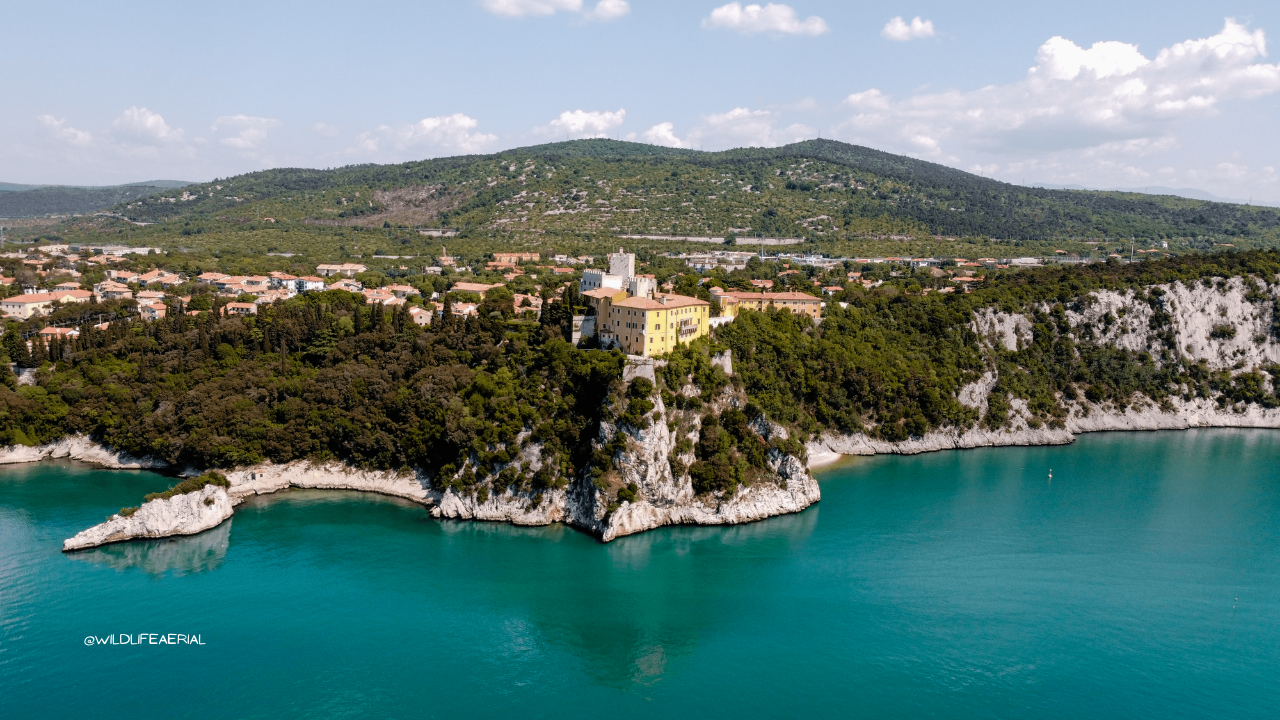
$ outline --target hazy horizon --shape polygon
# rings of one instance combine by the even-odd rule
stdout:
[[[1221,197],[1280,203],[1280,142],[1271,131],[1280,108],[1280,63],[1268,63],[1267,31],[1280,26],[1280,8],[1273,3],[1139,3],[1122,7],[1091,0],[1069,7],[1032,7],[1002,1],[961,8],[938,2],[855,7],[829,0],[766,4],[651,0],[481,0],[423,5],[389,0],[352,9],[332,2],[296,7],[233,2],[213,7],[139,4],[123,10],[82,2],[64,2],[54,24],[47,5],[13,7],[0,88],[9,101],[0,122],[0,180],[22,184],[115,185],[154,177],[197,181],[275,167],[331,167],[490,152],[563,139],[603,137],[706,150],[777,145],[820,136],[928,160],[1016,184],[1190,188]]]

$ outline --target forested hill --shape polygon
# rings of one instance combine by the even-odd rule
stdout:
[[[477,237],[506,237],[524,234],[630,234],[799,236],[830,240],[895,235],[970,237],[1020,240],[1136,238],[1143,240],[1181,239],[1198,248],[1243,237],[1251,247],[1274,247],[1280,239],[1280,209],[1131,193],[1061,190],[1014,186],[937,164],[829,140],[812,140],[781,147],[702,152],[599,139],[564,142],[510,150],[491,155],[451,157],[392,165],[358,165],[329,170],[281,169],[258,172],[184,188],[188,195],[171,192],[119,204],[115,210],[137,220],[276,218],[322,224],[377,226],[447,226]]]
[[[30,186],[6,183],[0,189],[0,217],[18,218],[59,215],[87,214],[103,210],[120,203],[181,187],[187,183],[176,181],[154,181],[150,183],[92,187],[56,186]]]

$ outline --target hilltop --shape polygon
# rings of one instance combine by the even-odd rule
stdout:
[[[55,215],[87,214],[106,209],[118,203],[145,197],[190,184],[182,181],[157,180],[113,186],[78,186],[30,185],[11,183],[0,183],[0,217],[21,218]]]
[[[821,241],[888,237],[978,237],[1018,241],[1138,239],[1180,241],[1191,247],[1212,247],[1214,239],[1244,238],[1251,247],[1271,247],[1280,237],[1280,212],[1276,209],[1134,193],[1060,190],[1016,186],[929,162],[829,140],[811,140],[782,147],[703,152],[600,139],[547,144],[480,156],[453,157],[390,165],[358,165],[329,170],[275,169],[185,187],[182,194],[167,193],[122,203],[114,210],[138,222],[269,217],[302,222],[367,227],[445,225],[475,237],[515,238],[549,234],[631,234],[795,236]]]

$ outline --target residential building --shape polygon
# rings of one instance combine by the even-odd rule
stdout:
[[[722,315],[734,317],[743,310],[765,311],[771,309],[787,309],[796,314],[805,314],[815,320],[821,319],[821,299],[810,295],[796,292],[766,293],[738,292],[728,292],[718,288],[711,288],[712,296],[720,303]]]
[[[330,290],[343,290],[348,292],[359,293],[363,291],[363,284],[357,281],[349,279],[343,279],[326,286]]]
[[[321,291],[326,289],[326,284],[324,279],[316,276],[305,276],[294,279],[294,288],[297,293],[316,291]]]
[[[232,302],[224,306],[224,311],[229,315],[253,315],[257,313],[257,306],[253,303]]]
[[[178,285],[185,281],[185,278],[177,274],[162,270],[157,269],[143,274],[138,279],[139,284],[145,286],[154,283],[158,283],[165,287],[169,287]]]
[[[122,284],[130,284],[139,283],[141,276],[137,272],[126,270],[107,270],[106,273],[107,278]]]
[[[276,289],[284,287],[294,287],[299,277],[279,271],[273,271],[269,273],[271,287]]]
[[[68,328],[46,327],[41,330],[38,335],[44,342],[47,345],[53,337],[57,337],[65,340],[75,338],[80,335],[80,331],[75,328]]]
[[[424,308],[415,306],[409,309],[410,316],[415,324],[421,326],[431,325],[432,318],[435,313]]]
[[[271,278],[264,276],[249,276],[244,278],[242,283],[246,292],[253,293],[259,293],[267,291],[271,288]]]
[[[133,293],[131,289],[127,286],[114,281],[106,280],[94,286],[94,291],[100,300],[132,299]]]
[[[388,286],[384,289],[392,293],[397,297],[402,298],[407,298],[412,295],[417,295],[421,293],[415,288],[411,286],[400,284]]]
[[[709,333],[709,303],[699,299],[678,295],[661,294],[654,298],[628,297],[610,303],[608,314],[598,321],[597,333],[600,337],[602,345],[616,345],[629,355],[658,356],[671,351],[679,344],[686,344]]]
[[[542,297],[535,295],[529,295],[517,293],[513,295],[513,306],[517,317],[523,316],[527,313],[531,313],[535,319],[540,318],[543,302]]]
[[[451,306],[451,314],[458,317],[463,318],[470,316],[476,316],[478,313],[478,306],[474,303],[453,303]]]
[[[219,280],[228,276],[217,272],[207,272],[198,275],[196,279],[200,282],[205,283],[215,283]]]
[[[329,277],[337,275],[342,275],[346,277],[353,277],[355,274],[367,271],[367,267],[360,264],[347,263],[343,264],[322,264],[317,266],[317,274],[324,277]]]
[[[219,292],[226,294],[233,294],[237,295],[246,292],[244,284],[246,276],[224,276],[214,281],[214,283]]]
[[[139,305],[139,312],[142,319],[148,321],[152,321],[166,317],[167,308],[162,302],[152,302]]]
[[[79,290],[81,289],[79,282],[69,281],[66,282],[58,283],[54,289],[66,291]]]
[[[59,302],[64,304],[71,303],[85,303],[89,302],[93,295],[91,292],[77,289],[75,290],[54,290],[51,294],[55,296]]]
[[[463,282],[459,282],[449,289],[454,292],[464,292],[478,294],[482,299],[485,293],[497,287],[503,287],[503,284],[495,284],[491,285],[482,283]]]
[[[503,253],[494,253],[493,256],[495,262],[516,264],[526,262],[536,262],[540,260],[540,253],[523,253],[505,252]]]
[[[55,302],[59,301],[58,297],[51,293],[32,293],[14,296],[0,301],[0,309],[5,315],[24,320],[37,315],[47,314],[47,310]]]

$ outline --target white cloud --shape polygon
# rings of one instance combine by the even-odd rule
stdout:
[[[713,10],[709,16],[702,21],[702,27],[710,29],[729,29],[745,34],[755,34],[765,32],[814,36],[826,33],[829,29],[826,21],[815,15],[800,21],[795,10],[788,5],[771,3],[763,6],[756,4],[744,6],[739,2],[731,2]]]
[[[65,120],[46,114],[38,117],[37,121],[41,130],[44,134],[62,142],[75,146],[86,146],[91,144],[93,139],[89,132],[76,129],[67,125]]]
[[[690,139],[705,148],[752,147],[773,147],[812,138],[816,131],[802,124],[792,124],[783,128],[778,128],[778,114],[770,111],[738,107],[724,113],[705,116],[703,124],[690,132]]]
[[[584,20],[606,22],[620,18],[630,13],[631,9],[627,0],[599,0],[593,9],[586,10],[583,0],[482,0],[482,7],[488,12],[495,15],[514,18],[533,16],[549,16],[559,12],[578,13]]]
[[[1261,30],[1253,32],[1229,19],[1221,32],[1207,39],[1186,41],[1160,51],[1153,60],[1145,57],[1131,44],[1104,41],[1085,49],[1057,36],[1040,47],[1036,63],[1021,81],[974,90],[919,94],[898,100],[873,89],[849,95],[843,104],[855,112],[842,127],[844,134],[940,156],[968,149],[995,152],[1052,151],[1098,147],[1121,140],[1152,139],[1167,135],[1178,121],[1215,113],[1223,100],[1255,97],[1280,90],[1280,66],[1255,63],[1265,55],[1265,36]]]
[[[590,20],[605,22],[620,18],[630,13],[631,9],[629,3],[624,0],[600,0],[593,10],[584,14],[583,17]]]
[[[338,129],[334,126],[330,124],[322,122],[317,122],[312,125],[312,131],[324,137],[335,137],[338,133]]]
[[[674,133],[674,124],[670,122],[664,122],[650,128],[640,135],[640,139],[645,143],[667,147],[680,148],[686,147],[685,142],[678,138]]]
[[[890,40],[899,41],[908,41],[914,39],[931,37],[936,35],[932,21],[922,19],[918,16],[913,18],[909,24],[899,16],[891,19],[884,27],[881,32],[882,36]]]
[[[535,15],[551,15],[559,11],[580,12],[583,4],[582,0],[483,0],[482,5],[485,10],[492,14],[508,17],[521,17]]]
[[[214,133],[220,130],[231,129],[237,133],[233,136],[220,139],[222,145],[241,150],[252,150],[260,147],[266,138],[268,129],[280,124],[280,120],[238,114],[234,116],[223,116],[216,119],[211,129]]]
[[[704,116],[701,123],[688,132],[684,140],[677,136],[673,123],[666,122],[655,125],[640,135],[639,139],[647,143],[670,147],[716,150],[738,147],[773,147],[812,138],[817,134],[814,129],[801,124],[791,124],[785,127],[779,127],[779,113],[740,107],[726,112]]]
[[[479,124],[477,120],[461,113],[451,115],[425,118],[413,124],[394,128],[385,124],[373,131],[362,133],[357,137],[355,146],[348,151],[368,155],[393,150],[402,151],[424,149],[433,154],[474,154],[490,148],[497,140],[496,135],[472,132]]]
[[[599,137],[607,137],[608,131],[622,124],[625,120],[626,110],[622,108],[615,112],[585,111],[579,110],[561,112],[559,117],[542,127],[534,131],[539,134],[572,139]]]
[[[1049,39],[1038,50],[1033,67],[1018,81],[966,91],[920,92],[904,97],[891,97],[874,88],[849,95],[842,104],[851,114],[836,129],[836,137],[998,175],[1017,182],[1022,179],[1091,186],[1175,182],[1173,178],[1149,169],[1170,164],[1158,159],[1180,147],[1179,130],[1190,120],[1217,115],[1227,101],[1254,98],[1280,91],[1280,64],[1265,64],[1265,33],[1228,19],[1218,34],[1175,44],[1147,57],[1133,44],[1115,41],[1099,42],[1085,48],[1059,36]],[[1229,173],[1201,174],[1206,182],[1227,182]],[[1179,182],[1196,182],[1189,171],[1181,171]],[[1257,174],[1258,180],[1270,182],[1271,175]]]
[[[171,128],[162,116],[144,107],[133,106],[127,109],[113,124],[114,132],[124,140],[149,145],[182,142],[184,135],[184,130]]]

